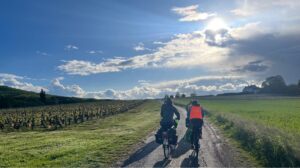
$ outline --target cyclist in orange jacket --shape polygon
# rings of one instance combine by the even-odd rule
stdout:
[[[201,140],[202,136],[202,129],[203,123],[204,111],[203,109],[197,101],[198,100],[193,100],[190,105],[187,106],[187,113],[186,126],[189,127],[191,126],[192,130],[193,128],[193,132],[195,131],[199,131],[199,137]]]

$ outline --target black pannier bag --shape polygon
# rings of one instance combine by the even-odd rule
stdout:
[[[162,135],[160,131],[158,131],[155,135],[155,139],[156,143],[161,144],[163,143],[163,140]]]
[[[175,145],[177,144],[177,141],[178,137],[176,135],[176,130],[174,129],[170,129],[168,133],[169,141],[170,144]]]
[[[169,143],[175,145],[177,144],[177,141],[178,137],[176,135],[176,130],[172,128],[171,127],[168,131],[168,137]],[[161,144],[163,143],[163,139],[162,134],[163,130],[161,129],[159,129],[155,135],[155,139],[156,143]]]

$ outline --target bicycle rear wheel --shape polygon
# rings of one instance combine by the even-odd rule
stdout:
[[[199,143],[198,143],[196,144],[195,145],[195,150],[194,148],[195,152],[195,158],[198,158],[199,152]]]
[[[194,150],[195,154],[194,157],[197,158],[198,158],[200,146],[199,142],[199,138],[200,134],[199,136],[199,131],[194,131],[193,140]]]

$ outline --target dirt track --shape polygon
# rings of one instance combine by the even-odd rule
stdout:
[[[218,135],[217,130],[206,121],[203,128],[203,138],[200,142],[201,144],[201,148],[198,160],[198,163],[191,159],[190,155],[192,151],[189,144],[188,144],[182,139],[184,135],[186,130],[185,123],[185,118],[186,114],[184,109],[180,107],[177,107],[181,115],[181,119],[178,126],[177,130],[178,140],[179,140],[178,145],[173,155],[169,160],[165,160],[163,153],[162,146],[156,143],[153,135],[148,137],[143,146],[134,153],[123,163],[122,167],[210,167],[247,166],[238,164],[234,159],[233,154],[234,153],[227,143]]]

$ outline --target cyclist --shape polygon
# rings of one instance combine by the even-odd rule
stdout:
[[[171,126],[175,126],[176,129],[178,122],[180,119],[180,115],[178,111],[173,105],[172,100],[168,97],[166,95],[164,102],[164,103],[161,108],[161,116],[162,118],[160,122],[161,127],[158,131],[158,133],[160,136],[163,130],[167,130],[171,128],[173,127]],[[176,118],[175,120],[173,119],[174,115],[175,113]],[[176,130],[174,130],[175,132],[175,136],[176,134]]]
[[[199,132],[199,138],[202,139],[202,129],[203,123],[204,111],[203,109],[197,101],[198,100],[193,100],[187,107],[187,117],[186,122],[187,127],[188,127],[192,128],[191,140],[193,140],[194,133]],[[194,143],[192,142],[191,142],[192,144]]]

